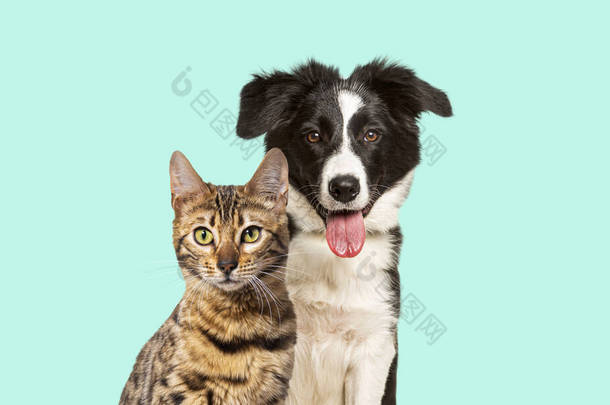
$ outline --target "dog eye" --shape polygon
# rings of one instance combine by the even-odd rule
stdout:
[[[320,141],[321,139],[321,138],[319,133],[314,131],[307,134],[306,138],[308,142],[312,143],[316,143]]]
[[[364,140],[367,142],[376,142],[379,138],[379,134],[376,132],[372,130],[368,130],[365,134],[364,136]]]

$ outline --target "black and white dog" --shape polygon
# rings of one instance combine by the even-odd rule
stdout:
[[[418,116],[427,110],[444,117],[452,116],[452,108],[446,94],[419,78],[407,68],[381,60],[375,60],[370,63],[356,68],[348,78],[342,78],[336,68],[310,61],[289,72],[275,72],[258,75],[242,89],[237,135],[243,138],[253,138],[265,134],[266,148],[280,147],[289,163],[291,185],[288,208],[292,229],[287,275],[288,288],[297,313],[298,333],[295,369],[290,384],[289,403],[303,405],[363,404],[396,404],[397,325],[400,303],[399,279],[397,265],[401,241],[398,219],[399,209],[408,194],[414,170],[420,159]]]

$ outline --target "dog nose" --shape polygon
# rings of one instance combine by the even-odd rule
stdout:
[[[356,177],[349,175],[345,175],[336,177],[329,182],[329,192],[334,199],[341,202],[346,203],[354,200],[360,191],[360,187],[358,179]]]
[[[233,260],[228,261],[224,260],[226,261],[219,261],[217,264],[218,269],[226,275],[229,275],[236,268],[238,263],[237,262]]]

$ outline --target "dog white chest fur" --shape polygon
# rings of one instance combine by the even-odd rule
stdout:
[[[398,262],[393,245],[393,235],[388,231],[398,225],[399,209],[409,192],[413,176],[413,170],[380,197],[365,219],[366,228],[376,232],[368,235],[362,251],[355,258],[340,258],[333,254],[327,244],[324,233],[325,225],[302,194],[292,188],[289,192],[288,212],[299,231],[291,240],[286,275],[287,286],[296,311],[298,332],[295,363],[287,403],[291,405],[364,405],[379,404],[383,396],[390,366],[395,354],[394,328],[397,322],[396,315],[388,299],[393,283],[386,270]]]
[[[340,258],[334,255],[328,247],[323,234],[315,233],[300,233],[291,240],[287,276],[288,288],[296,310],[298,329],[295,368],[291,382],[288,404],[322,404],[326,405],[361,404],[379,404],[383,395],[390,364],[395,354],[395,346],[393,328],[397,321],[387,300],[391,281],[384,271],[393,261],[391,235],[385,234],[368,238],[360,255],[350,259]]]

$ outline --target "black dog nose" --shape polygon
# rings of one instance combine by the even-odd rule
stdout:
[[[349,175],[343,175],[333,178],[329,183],[329,192],[334,199],[341,202],[346,203],[350,201],[354,200],[360,191],[360,187],[358,179],[356,177]]]
[[[238,263],[236,261],[232,260],[230,261],[219,261],[217,264],[218,269],[226,275],[228,275],[236,268]]]

